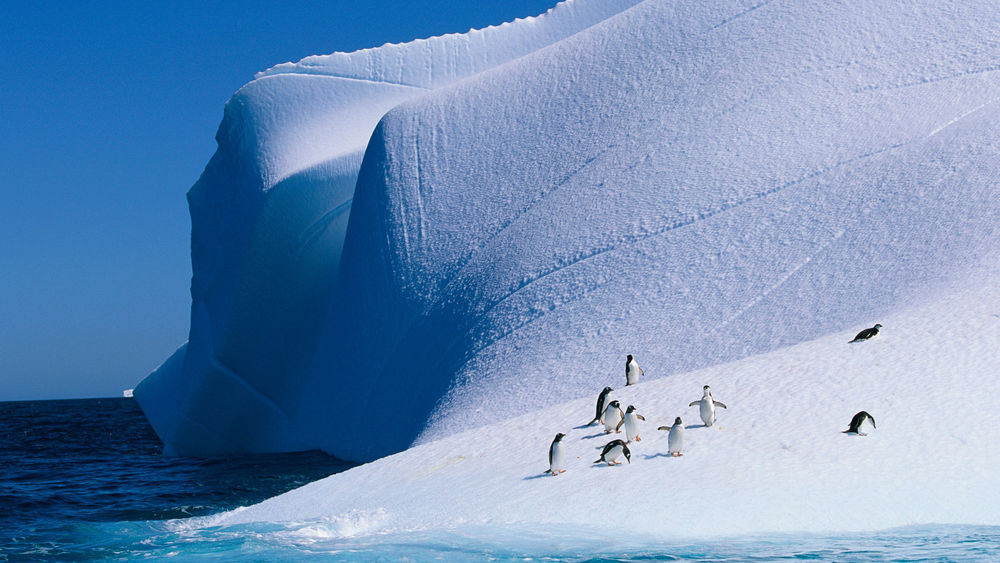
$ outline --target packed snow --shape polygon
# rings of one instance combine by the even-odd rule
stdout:
[[[593,499],[556,503],[571,491],[610,491],[660,521],[635,525],[657,531],[682,521],[687,532],[746,531],[765,516],[771,529],[840,529],[925,521],[992,522],[972,485],[992,484],[984,471],[995,461],[991,426],[968,423],[989,413],[975,389],[990,389],[996,342],[991,310],[1000,213],[994,186],[1000,172],[1000,43],[994,40],[1000,6],[982,0],[952,4],[678,0],[611,3],[574,0],[536,18],[488,30],[282,65],[262,74],[231,99],[218,135],[219,150],[191,192],[193,273],[192,338],[134,391],[169,452],[193,454],[321,448],[344,459],[364,461],[407,450],[228,518],[280,519],[374,513],[375,528],[414,526],[425,494],[442,494],[424,521],[499,521],[594,522]],[[626,467],[589,467],[603,438],[576,426],[590,420],[598,390],[610,384],[625,408],[633,400],[649,427],[699,421],[693,402],[708,382],[721,402],[718,429],[687,428],[684,457],[666,458],[667,432],[649,430]],[[581,465],[553,478],[527,478],[543,470],[549,440],[561,430]],[[944,435],[934,409],[962,400],[971,406],[939,444],[951,453],[940,457],[927,441],[932,430]],[[866,438],[839,434],[859,409],[873,413],[880,427]],[[634,354],[645,373],[638,384],[625,388],[625,354]],[[845,499],[872,514],[847,520],[829,506]],[[849,346],[845,342],[877,321],[885,326],[878,338]],[[932,346],[950,334],[964,337],[957,347]],[[808,406],[803,418],[782,402]],[[510,455],[511,440],[531,453]],[[692,486],[664,489],[665,478]]]
[[[616,466],[594,463],[603,445],[625,433],[606,435],[602,425],[583,426],[593,417],[597,394],[529,413],[516,412],[494,424],[456,434],[349,470],[256,505],[181,525],[229,527],[256,521],[295,523],[294,529],[319,539],[404,531],[524,524],[537,530],[560,524],[579,529],[582,537],[651,534],[656,538],[721,536],[781,532],[862,531],[922,523],[971,523],[1000,525],[1000,479],[995,469],[1000,463],[999,419],[992,400],[1000,394],[1000,291],[996,265],[979,271],[955,287],[928,294],[925,301],[875,319],[885,326],[878,336],[866,342],[847,344],[862,325],[762,355],[631,386],[608,376],[614,398],[644,414],[639,440],[629,444],[632,462]],[[727,405],[711,428],[704,426],[692,401],[701,398],[703,384],[710,384],[715,398]],[[557,432],[566,433],[566,472],[554,476],[548,473],[548,446]],[[686,428],[682,457],[667,454],[667,432],[655,430],[680,416]],[[845,434],[852,416],[863,409],[873,415],[877,428],[863,427],[866,437]]]

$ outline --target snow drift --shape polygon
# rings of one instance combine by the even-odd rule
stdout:
[[[996,257],[1000,44],[992,39],[1000,8],[987,1],[945,5],[889,3],[645,1],[588,27],[578,21],[499,66],[470,67],[463,80],[420,81],[403,71],[444,56],[432,48],[393,46],[384,56],[404,61],[377,73],[378,102],[367,102],[373,84],[311,75],[341,64],[340,56],[275,68],[239,92],[227,106],[219,149],[190,195],[193,223],[192,333],[190,343],[135,390],[167,449],[185,454],[318,448],[354,461],[372,458],[623,384],[626,353],[635,354],[648,379],[683,373],[858,329],[932,296]],[[611,15],[582,0],[559,6],[593,14],[587,25]],[[382,116],[362,156],[355,132]]]

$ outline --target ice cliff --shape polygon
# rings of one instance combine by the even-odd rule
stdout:
[[[635,354],[650,380],[717,365],[869,324],[951,286],[997,255],[997,204],[1000,43],[994,40],[1000,9],[992,3],[653,1],[639,3],[574,0],[540,17],[479,31],[282,65],[263,73],[232,97],[218,134],[219,149],[188,196],[192,215],[193,304],[190,340],[134,391],[169,452],[194,454],[322,448],[345,459],[369,460],[421,443],[624,384],[624,354]]]

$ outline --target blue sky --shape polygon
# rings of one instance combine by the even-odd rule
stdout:
[[[368,0],[361,2],[252,1],[186,2],[10,3],[0,21],[0,383],[0,400],[115,396],[136,384],[187,339],[190,298],[190,224],[185,195],[215,150],[214,136],[226,100],[258,71],[310,55],[352,50],[481,27],[544,12],[557,0],[399,2]]]

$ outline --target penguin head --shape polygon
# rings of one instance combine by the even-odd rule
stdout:
[[[874,326],[875,329],[881,329],[882,327],[882,325],[878,323],[877,322]]]
[[[681,417],[676,417],[675,422],[674,420],[674,425],[683,425]]]
[[[610,393],[613,389],[611,387],[607,386],[603,389],[602,394]]]
[[[627,446],[623,445],[623,452],[626,459],[629,464],[630,464],[630,451]]]
[[[631,413],[635,411],[636,410],[634,406],[633,405],[629,405],[627,408],[626,413]]]
[[[612,400],[609,404],[609,406],[616,408],[620,408],[620,404],[618,400]]]
[[[633,356],[630,354],[628,354],[627,357],[627,362],[631,362],[633,360]]]
[[[558,433],[555,435],[554,442],[559,442],[566,435],[563,433]]]

